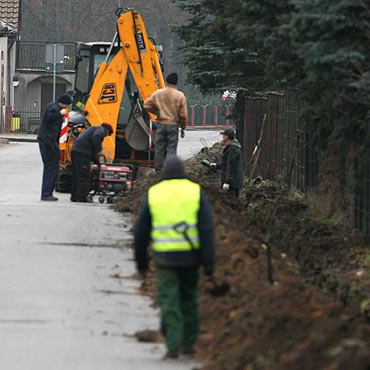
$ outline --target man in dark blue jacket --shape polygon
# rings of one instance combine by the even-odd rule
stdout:
[[[164,169],[164,176],[163,180],[149,189],[147,198],[142,206],[135,229],[135,257],[138,270],[144,274],[149,267],[147,247],[152,241],[153,257],[156,271],[157,297],[161,312],[161,327],[168,351],[166,357],[175,359],[178,355],[181,348],[185,354],[193,354],[199,329],[198,308],[197,304],[198,292],[197,288],[199,266],[204,265],[206,275],[212,276],[214,267],[214,228],[211,208],[199,185],[192,182],[186,178],[183,162],[174,155],[167,158]]]
[[[67,113],[67,108],[72,102],[71,97],[65,93],[60,96],[57,102],[50,103],[46,108],[39,130],[38,138],[39,146],[44,166],[43,173],[42,189],[41,200],[46,201],[57,201],[59,198],[54,197],[53,194],[59,170],[59,164],[60,156],[59,141],[62,125],[64,118]]]
[[[100,126],[93,126],[84,131],[76,140],[71,150],[72,162],[72,181],[71,202],[88,202],[88,197],[91,186],[91,175],[90,164],[91,162],[100,163],[99,156],[104,156],[102,149],[102,143],[105,137],[113,133],[113,129],[111,125],[107,123],[104,123]]]

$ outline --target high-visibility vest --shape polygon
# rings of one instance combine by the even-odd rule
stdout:
[[[186,179],[172,179],[170,180],[165,180],[150,188],[148,195],[148,200],[152,224],[152,232],[153,250],[156,252],[172,252],[189,251],[200,248],[199,235],[197,226],[198,220],[198,214],[200,207],[200,198],[201,190],[200,186]],[[175,229],[175,225],[185,224],[187,229],[187,237],[182,233]],[[187,239],[190,239],[191,244]]]

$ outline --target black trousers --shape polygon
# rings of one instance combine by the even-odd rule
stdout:
[[[238,188],[230,187],[228,191],[231,196],[237,198],[239,197],[240,189]]]
[[[40,141],[39,142],[39,146],[42,159],[44,166],[43,170],[42,191],[42,196],[47,196],[52,195],[56,183],[59,170],[60,150],[55,148],[55,150],[48,145]]]
[[[78,201],[85,200],[89,194],[91,187],[91,177],[90,158],[78,152],[71,152],[72,160],[72,182],[71,201]]]

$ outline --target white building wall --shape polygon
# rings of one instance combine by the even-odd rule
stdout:
[[[2,130],[4,128],[5,112],[6,99],[7,85],[7,69],[8,55],[7,51],[8,47],[8,38],[6,37],[0,37],[0,89],[2,88],[2,95],[0,91],[0,96],[2,96],[4,100],[0,101],[1,111],[0,124]]]
[[[34,107],[41,107],[41,83],[53,83],[53,78],[50,74],[42,73],[32,73],[32,71],[27,73],[25,72],[18,72],[19,80],[19,86],[15,88],[15,102],[14,106],[17,108],[29,106],[28,107],[36,106]],[[71,73],[59,74],[58,73],[56,82],[59,84],[61,83],[66,84],[66,90],[72,90],[74,83],[75,75]]]

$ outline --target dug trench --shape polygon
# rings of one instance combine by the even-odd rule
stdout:
[[[204,369],[217,370],[310,369],[348,369],[361,370],[370,369],[370,336],[369,317],[370,285],[369,240],[365,237],[342,227],[325,223],[310,209],[304,196],[296,191],[290,191],[284,186],[265,182],[245,187],[239,200],[230,199],[228,195],[219,189],[219,176],[201,165],[202,159],[217,159],[221,148],[217,145],[210,150],[202,153],[187,163],[187,171],[190,177],[201,184],[213,208],[217,246],[216,280],[230,284],[230,290],[219,296],[209,295],[209,285],[203,276],[200,281],[200,314],[202,322],[196,356],[205,364]],[[136,216],[149,187],[159,180],[149,172],[138,177],[135,190],[115,206],[118,210]],[[266,238],[269,234],[272,254],[273,284],[267,278]],[[141,290],[155,299],[153,265],[149,277]],[[138,333],[138,340],[148,340],[145,335]]]

